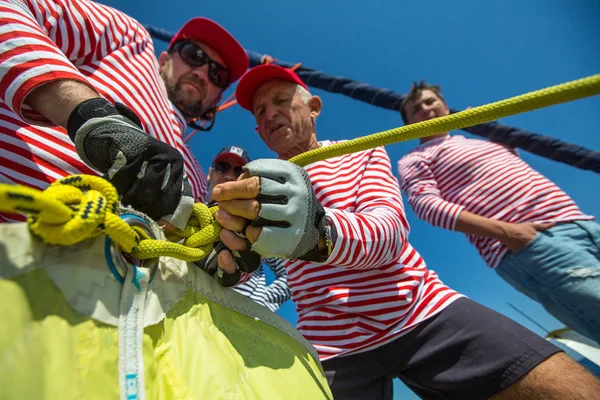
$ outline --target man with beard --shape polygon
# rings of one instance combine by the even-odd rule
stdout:
[[[130,205],[156,219],[163,219],[180,228],[186,225],[194,201],[205,201],[207,185],[205,173],[181,138],[187,126],[195,126],[198,119],[214,123],[216,107],[226,89],[241,76],[248,66],[248,58],[242,46],[219,24],[204,18],[193,18],[180,29],[157,61],[150,35],[136,20],[112,8],[85,0],[1,0],[2,13],[0,45],[0,181],[42,189],[55,180],[71,174],[103,174],[118,190],[123,204]],[[23,216],[0,214],[0,222],[23,220]],[[230,270],[234,269],[230,255],[219,260]]]
[[[16,374],[9,376],[1,369],[0,398],[46,398],[59,392],[67,397],[100,398],[171,398],[278,397],[301,390],[311,398],[331,398],[312,348],[286,322],[240,295],[218,286],[210,277],[190,264],[162,256],[155,264],[127,269],[127,275],[119,277],[120,268],[109,269],[110,255],[103,236],[59,249],[32,238],[26,224],[0,224],[0,316],[0,358],[15,357],[22,369],[2,362]],[[0,0],[0,180],[42,189],[57,178],[76,173],[103,173],[117,188],[123,202],[157,219],[166,216],[178,228],[187,222],[186,208],[205,199],[206,177],[182,139],[183,131],[198,118],[214,122],[214,111],[225,89],[248,68],[247,53],[228,32],[212,21],[196,17],[184,25],[157,61],[150,36],[137,21],[111,8],[84,0]],[[231,253],[224,251],[205,258],[212,271],[217,258],[222,269],[237,269]],[[26,255],[6,253],[11,247]],[[149,230],[161,236],[153,222]]]
[[[40,189],[67,174],[104,172],[123,196],[124,203],[152,211],[152,216],[158,218],[173,212],[186,174],[193,199],[200,201],[205,199],[207,184],[205,174],[182,139],[186,126],[195,124],[196,119],[214,122],[215,110],[224,90],[241,76],[248,66],[247,55],[239,43],[221,26],[205,18],[195,18],[187,22],[173,38],[167,50],[156,59],[150,35],[137,21],[114,9],[85,0],[55,0],[41,3],[27,0],[2,0],[4,34],[0,38],[1,76],[1,148],[0,167],[3,182],[22,184]],[[134,146],[127,146],[119,140],[119,136],[127,137],[129,142],[144,138]],[[96,118],[98,125],[107,131],[99,135],[97,127],[89,127],[89,121]],[[143,164],[146,173],[137,176]],[[115,163],[120,152],[125,158]]]

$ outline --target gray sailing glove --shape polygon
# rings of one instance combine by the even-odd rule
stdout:
[[[144,132],[141,122],[135,113],[119,102],[113,105],[102,97],[85,101],[78,105],[69,116],[67,130],[76,147],[79,156],[86,164],[103,173],[105,178],[114,185],[121,197],[121,202],[125,205],[129,205],[155,219],[166,219],[180,230],[185,227],[192,212],[194,202],[190,186],[184,171],[183,157],[178,150]]]
[[[262,231],[257,241],[253,244],[252,249],[263,256],[287,259],[302,259],[312,261],[324,261],[318,252],[318,242],[320,237],[325,235],[326,229],[325,211],[315,196],[313,188],[307,173],[304,169],[287,161],[274,159],[259,159],[246,164],[245,168],[253,176],[259,176],[261,180],[260,194],[257,198],[260,204],[259,217],[250,224],[262,227]]]

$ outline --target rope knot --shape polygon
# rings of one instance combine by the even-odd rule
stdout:
[[[215,242],[219,241],[219,235],[222,228],[220,224],[216,221],[214,217],[218,207],[216,206],[210,208],[204,204],[197,202],[194,206],[193,213],[189,220],[185,230],[172,233],[167,235],[167,239],[172,242],[181,242],[184,246],[200,250],[204,254],[210,253]]]
[[[140,241],[138,245],[132,253],[133,256],[139,260],[164,256],[173,257],[184,261],[193,262],[204,259],[212,250],[214,245],[219,239],[221,227],[214,217],[218,207],[208,207],[204,204],[200,203],[195,203],[192,216],[191,216],[185,229],[181,231],[170,232],[165,234],[167,241],[146,239]]]
[[[71,245],[96,236],[107,230],[112,231],[117,230],[116,236],[120,236],[123,248],[130,251],[139,243],[139,236],[118,218],[118,195],[114,187],[101,177],[85,175],[72,175],[58,180],[53,183],[41,193],[36,191],[29,196],[27,210],[30,216],[29,223],[31,231],[43,239],[46,243],[54,245]]]

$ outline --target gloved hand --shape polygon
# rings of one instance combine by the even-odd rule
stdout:
[[[178,228],[183,230],[192,212],[194,201],[189,183],[185,175],[183,157],[178,150],[144,132],[140,121],[136,114],[120,102],[113,105],[102,97],[85,101],[78,105],[69,116],[67,131],[74,143],[80,158],[87,164],[102,173],[114,185],[121,197],[121,202],[132,207],[156,220],[165,219]]]
[[[328,237],[325,211],[317,199],[308,175],[304,169],[287,161],[274,159],[258,159],[247,164],[244,168],[248,170],[251,176],[259,176],[261,180],[260,193],[257,199],[260,204],[260,210],[257,219],[250,223],[254,226],[260,226],[262,231],[257,241],[253,244],[252,249],[263,256],[287,259],[301,259],[320,262],[325,260],[329,254],[323,255],[319,253],[318,242],[320,237]]]
[[[219,284],[225,287],[231,287],[238,283],[241,277],[241,272],[251,273],[257,270],[260,265],[261,259],[260,255],[252,251],[235,251],[229,250],[234,256],[236,264],[236,272],[232,274],[228,274],[218,267],[218,254],[222,251],[227,249],[222,242],[216,242],[210,254],[202,260],[195,262],[195,264],[201,268],[211,276],[214,277]]]

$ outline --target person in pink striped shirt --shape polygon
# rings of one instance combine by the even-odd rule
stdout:
[[[489,267],[515,288],[541,304],[554,316],[573,329],[600,343],[600,225],[592,221],[593,217],[583,213],[571,198],[555,184],[524,162],[513,148],[483,140],[466,138],[460,135],[450,136],[447,132],[421,139],[421,144],[397,162],[401,188],[418,217],[436,226],[465,233]],[[450,111],[438,87],[422,82],[414,84],[401,105],[401,114],[405,123],[410,124],[448,115]]]
[[[443,284],[408,241],[409,230],[399,189],[386,150],[382,147],[316,162],[302,168],[285,160],[307,151],[333,145],[332,141],[316,139],[316,121],[322,110],[321,98],[310,94],[306,86],[293,71],[274,65],[251,68],[240,80],[236,92],[237,102],[255,116],[260,138],[280,158],[256,160],[247,164],[241,180],[216,185],[212,193],[220,208],[215,217],[223,226],[222,236],[240,239],[230,247],[245,250],[248,245],[262,256],[283,258],[298,315],[298,329],[316,347],[335,399],[392,399],[392,378],[398,377],[424,399],[487,399],[491,397],[507,399],[550,398],[584,398],[595,395],[600,388],[600,382],[556,347],[513,321],[466,298]]]
[[[246,71],[249,62],[245,50],[223,27],[206,18],[193,18],[180,29],[157,61],[149,33],[134,19],[112,8],[86,0],[0,0],[0,181],[42,189],[55,180],[71,174],[102,174],[116,186],[124,205],[130,205],[157,220],[161,218],[178,228],[185,227],[195,201],[204,201],[207,187],[206,175],[182,137],[188,125],[197,127],[197,119],[213,123],[216,109],[224,91]],[[235,267],[230,253],[224,252],[220,262],[230,271]],[[0,214],[0,222],[24,219],[19,216]]]

